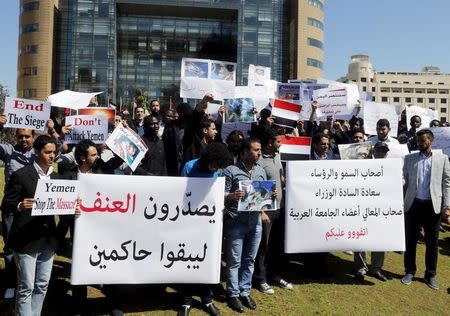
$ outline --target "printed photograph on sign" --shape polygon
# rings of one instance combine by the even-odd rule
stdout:
[[[202,60],[197,61],[193,60],[183,60],[184,64],[183,65],[183,76],[186,77],[204,78],[208,78],[208,62],[207,60],[201,61]]]
[[[226,109],[225,122],[233,123],[234,122],[255,122],[256,118],[254,112],[254,104],[253,99],[249,98],[237,98],[235,99],[224,99],[224,104]]]
[[[272,180],[262,181],[243,180],[239,182],[239,189],[243,190],[245,195],[238,203],[238,211],[258,211],[265,210],[263,211],[275,210],[277,209],[276,200],[273,196],[273,192],[276,188],[276,182]]]
[[[232,81],[236,80],[235,79],[235,65],[233,64],[222,63],[216,62],[212,62],[211,65],[211,71],[210,78],[213,79]]]
[[[90,107],[88,108],[83,108],[78,110],[78,115],[99,115],[104,116],[107,118],[108,124],[108,132],[111,133],[114,129],[115,114],[115,110],[111,108],[97,107]]]
[[[340,144],[338,145],[340,156],[342,160],[351,159],[365,159],[369,157],[372,146],[371,147],[371,142],[360,142],[362,143],[346,144]]]
[[[279,83],[278,85],[278,89],[277,93],[278,99],[285,100],[300,100],[300,84],[294,83]]]

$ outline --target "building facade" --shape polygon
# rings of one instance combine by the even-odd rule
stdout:
[[[421,72],[404,72],[384,71],[378,72],[374,71],[369,55],[352,55],[348,70],[348,74],[341,80],[343,81],[357,84],[360,91],[372,92],[372,101],[399,105],[403,108],[407,105],[414,105],[437,110],[440,116],[441,122],[450,122],[450,115],[448,105],[450,101],[450,74],[441,73],[439,67],[428,66],[423,68]]]
[[[321,77],[323,65],[323,0],[164,0],[42,0],[38,1],[20,0],[21,7],[17,91],[19,97],[43,99],[50,94],[66,89],[83,92],[104,91],[101,98],[127,103],[133,99],[136,89],[147,91],[150,97],[164,99],[178,96],[182,57],[203,58],[237,62],[237,85],[247,84],[248,64],[256,64],[271,67],[273,79],[280,81]]]

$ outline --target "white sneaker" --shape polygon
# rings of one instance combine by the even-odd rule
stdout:
[[[15,288],[7,288],[4,293],[4,300],[12,300],[14,298],[15,294]]]
[[[274,280],[275,283],[280,287],[284,289],[292,290],[293,288],[293,284],[279,277],[275,277]]]
[[[267,294],[274,294],[274,291],[268,283],[261,283],[259,287],[259,289],[262,293]]]

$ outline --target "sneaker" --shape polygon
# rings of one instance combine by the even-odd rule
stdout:
[[[279,277],[275,277],[274,280],[275,283],[280,287],[284,289],[292,290],[293,288],[293,284]]]
[[[274,294],[274,291],[269,284],[265,282],[266,283],[261,283],[259,287],[259,289],[262,293],[267,294]]]
[[[401,283],[405,284],[406,285],[410,285],[412,283],[414,275],[412,273],[408,273],[401,279]]]
[[[439,285],[437,280],[435,276],[429,276],[431,277],[426,277],[424,278],[427,285],[429,287],[432,289],[437,290],[439,289]]]

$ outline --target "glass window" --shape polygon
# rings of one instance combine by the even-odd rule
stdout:
[[[316,59],[311,58],[307,58],[307,65],[310,66],[322,69],[323,67],[323,63],[320,61]]]
[[[441,102],[442,104],[446,104],[447,103],[447,99],[441,99]]]
[[[447,111],[448,110],[444,107],[443,107],[440,109],[441,113],[446,113]]]
[[[435,98],[429,98],[429,103],[435,103]]]
[[[423,103],[423,98],[417,98],[417,103]]]
[[[411,103],[411,99],[412,101],[411,97],[406,97],[405,100],[405,102],[410,103]]]
[[[374,87],[372,87],[372,92],[375,92],[376,90],[376,88]]]
[[[398,97],[394,97],[393,100],[393,102],[398,102],[396,103],[400,102],[400,98]]]
[[[22,33],[26,33],[35,32],[39,31],[39,23],[32,23],[30,24],[26,24],[22,26],[20,32]]]
[[[38,52],[38,45],[27,45],[22,47],[20,53],[23,54],[34,54]]]
[[[361,82],[367,82],[367,78],[366,77],[362,77],[361,80]]]
[[[32,1],[30,2],[24,3],[21,8],[21,13],[29,12],[32,11],[39,10],[39,1]]]
[[[24,89],[22,92],[22,97],[27,98],[32,98],[37,96],[37,90],[32,88],[30,89]]]
[[[323,30],[324,27],[322,22],[316,19],[309,17],[308,16],[307,24],[316,27],[322,30]]]
[[[23,75],[26,76],[32,76],[37,75],[37,67],[24,67],[23,70]]]
[[[388,102],[388,97],[382,97],[381,100],[383,102]]]
[[[319,40],[312,38],[308,38],[307,41],[308,41],[308,45],[313,46],[318,48],[323,49],[323,43]]]
[[[91,82],[92,72],[91,74],[91,69],[87,68],[80,68],[78,71],[78,76],[79,82]]]
[[[109,15],[109,3],[100,3],[98,6],[98,16],[101,17],[108,17]]]
[[[319,8],[321,10],[323,10],[323,3],[319,0],[308,0],[309,5]]]
[[[364,87],[362,87],[362,91],[365,92],[367,91],[367,89],[364,85]]]

